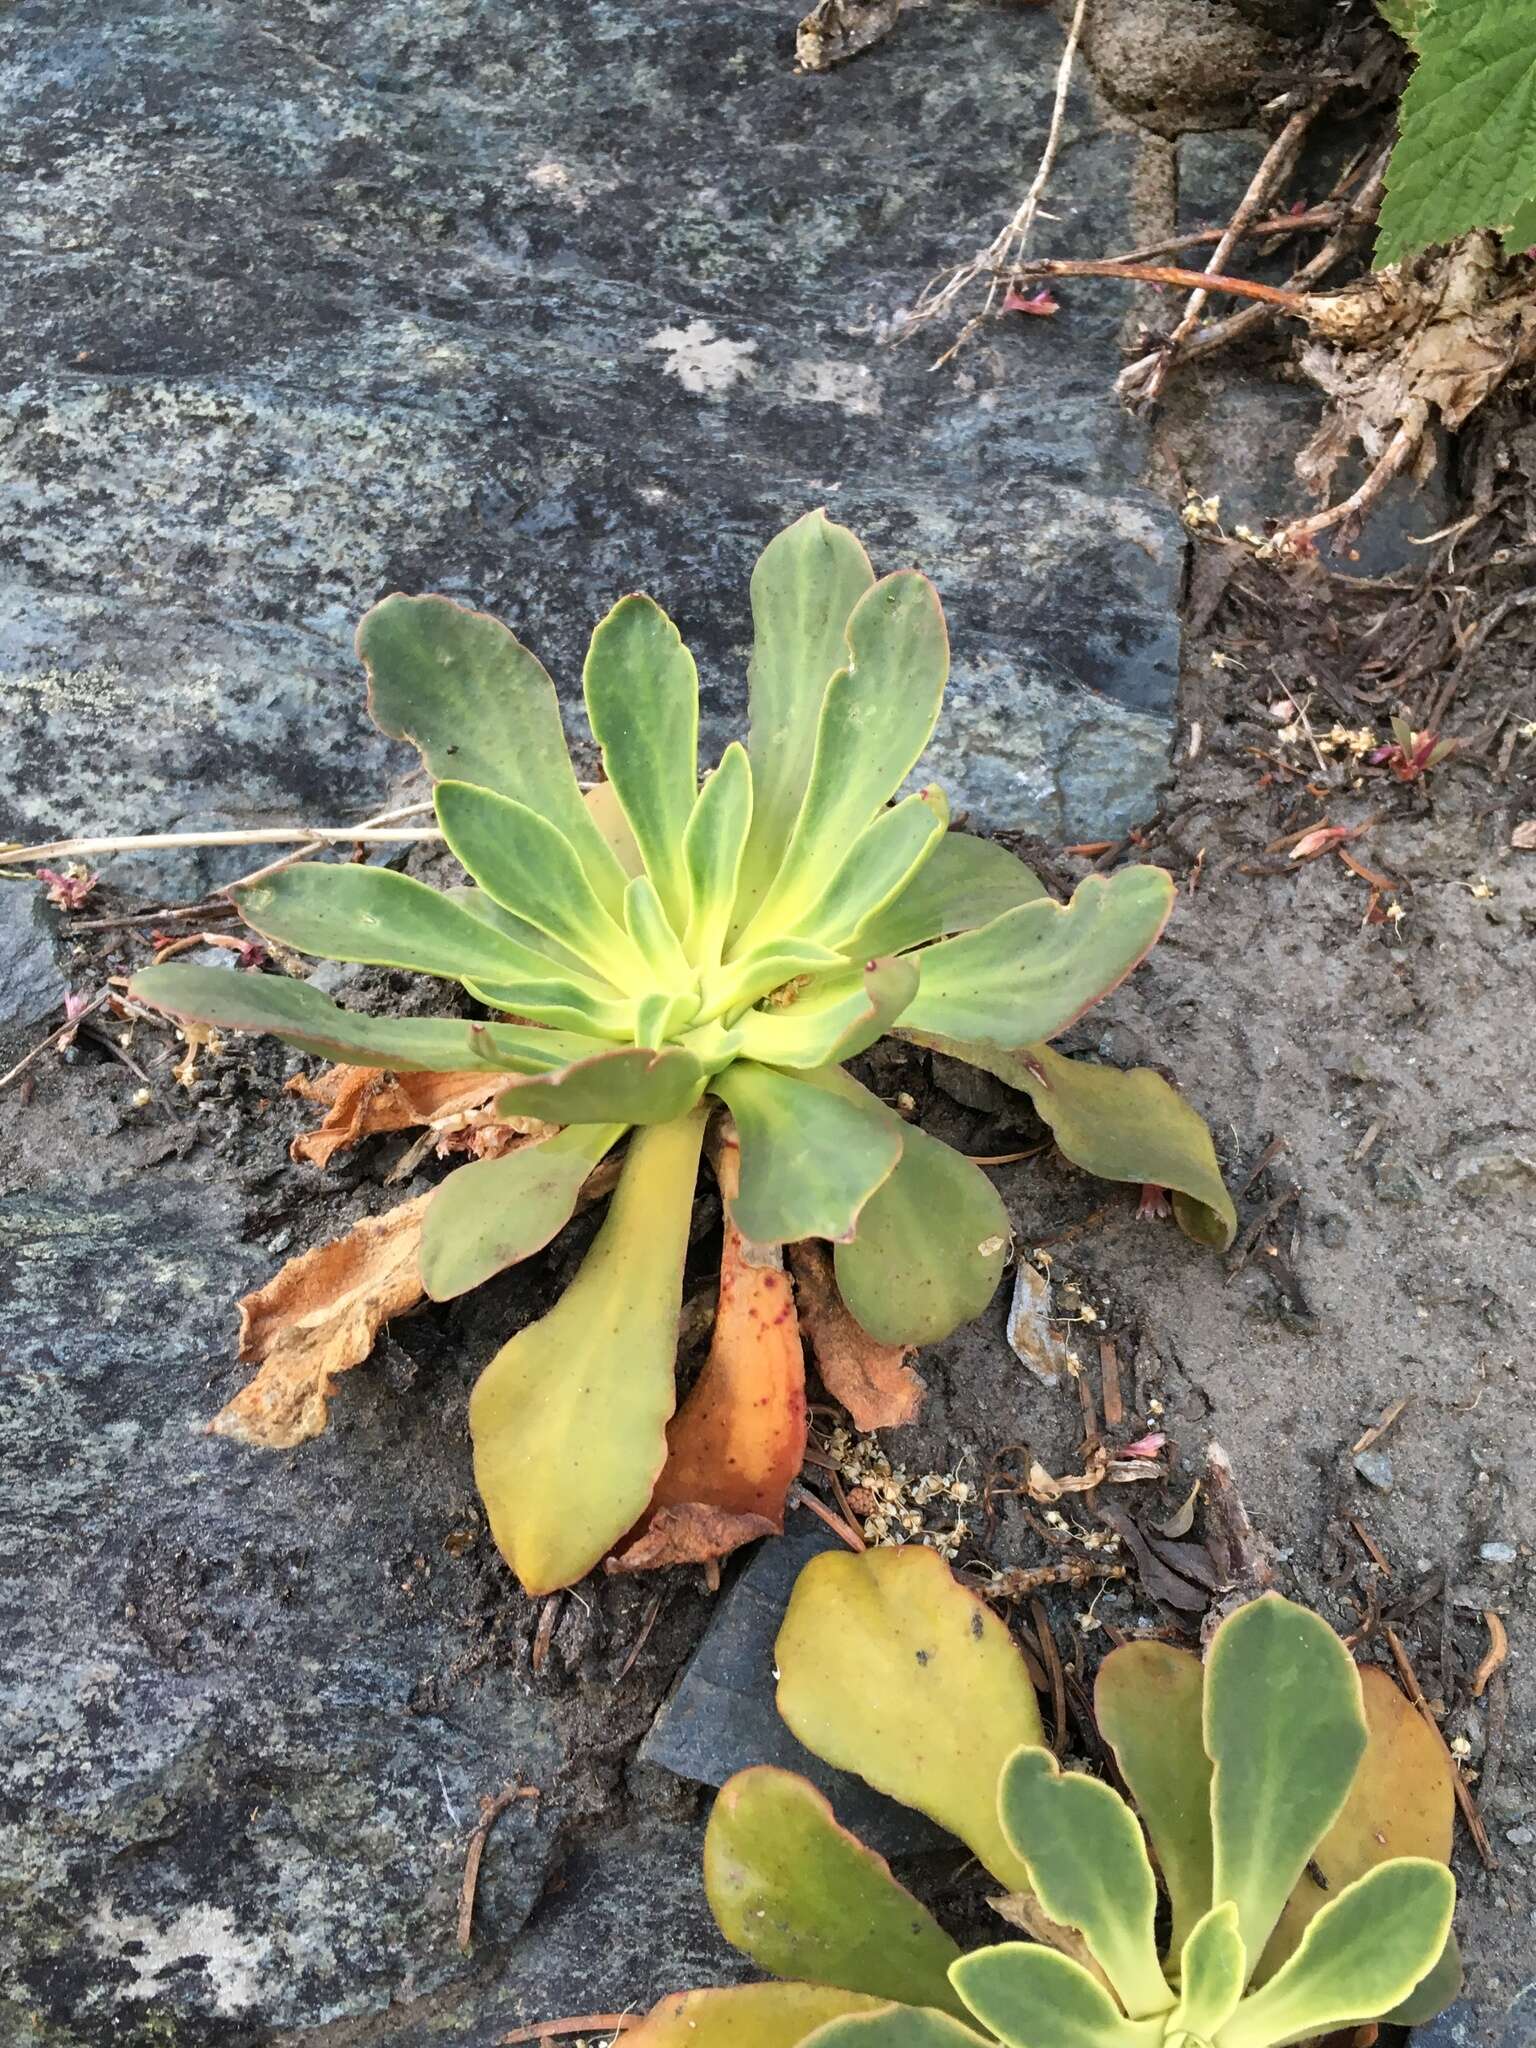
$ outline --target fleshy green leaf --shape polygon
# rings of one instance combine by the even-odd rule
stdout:
[[[587,962],[589,974],[632,995],[649,985],[649,975],[638,947],[600,904],[572,847],[552,825],[526,806],[466,783],[442,780],[435,789],[436,814],[451,852],[492,899]],[[476,979],[506,981],[511,975],[480,970]]]
[[[883,812],[864,830],[821,894],[796,921],[796,934],[846,952],[851,934],[914,881],[945,835],[949,806],[942,790],[935,786],[916,793]]]
[[[1087,876],[1065,906],[1047,898],[1012,909],[979,929],[940,942],[919,954],[923,978],[905,1021],[908,1029],[1015,1048],[1053,1037],[1119,984],[1155,943],[1173,906],[1172,878],[1163,870],[1144,866],[1121,869],[1109,877]]]
[[[675,1404],[675,1363],[683,1274],[705,1114],[697,1109],[685,1118],[636,1130],[606,1218],[578,1274],[552,1310],[503,1346],[474,1386],[469,1411],[476,1479],[498,1547],[530,1595],[551,1591],[580,1579],[643,1514],[666,1455],[665,1426]]]
[[[709,1073],[694,1054],[677,1045],[658,1049],[637,1046],[605,1049],[548,1074],[515,1081],[495,1102],[498,1116],[524,1115],[562,1124],[656,1125],[686,1115],[703,1093]]]
[[[738,1025],[743,1056],[764,1063],[796,1070],[820,1068],[855,1057],[888,1031],[909,1002],[918,982],[915,963],[889,958],[822,977],[784,1006],[748,1010]]]
[[[851,1235],[866,1201],[894,1169],[902,1149],[902,1132],[890,1117],[804,1080],[740,1059],[714,1078],[711,1089],[726,1102],[736,1123],[741,1145],[740,1190],[730,1209],[737,1226],[748,1239],[761,1243],[792,1242],[808,1236],[841,1240]]]
[[[571,1217],[586,1177],[624,1133],[623,1123],[576,1125],[499,1157],[474,1161],[458,1167],[436,1190],[424,1211],[419,1268],[427,1294],[438,1302],[455,1298],[547,1245]]]
[[[315,1056],[340,1063],[371,1066],[397,1072],[482,1070],[494,1072],[542,1074],[605,1049],[603,1042],[572,1033],[496,1024],[474,1024],[462,1019],[372,1017],[343,1010],[314,987],[288,977],[170,964],[144,969],[129,982],[130,996],[174,1017],[236,1031],[270,1033]]]
[[[1338,1820],[1317,1845],[1284,1910],[1254,1978],[1261,1985],[1295,1949],[1308,1922],[1326,1901],[1373,1867],[1399,1856],[1423,1857],[1449,1863],[1452,1845],[1454,1806],[1452,1768],[1445,1746],[1384,1670],[1369,1666],[1359,1671],[1368,1733],[1366,1750]],[[1443,1991],[1448,1999],[1459,1989],[1461,1970],[1453,1936],[1434,1982],[1416,1989],[1413,2025],[1442,2008],[1420,2011]]]
[[[396,593],[375,606],[359,624],[356,648],[369,673],[369,712],[384,732],[415,744],[434,780],[449,778],[476,784],[521,802],[544,817],[571,842],[604,906],[616,912],[626,877],[589,816],[571,765],[556,693],[547,672],[499,621],[438,596],[408,597]]]
[[[1434,243],[1449,243],[1470,230],[1490,227],[1506,231],[1507,247],[1521,246],[1511,231],[1536,203],[1536,157],[1530,142],[1536,127],[1536,18],[1527,0],[1436,0],[1413,15],[1411,30],[1418,61],[1400,105],[1398,140],[1389,164],[1375,257],[1378,267],[1401,260]]]
[[[1078,1772],[1063,1773],[1049,1751],[1039,1746],[1021,1748],[1004,1766],[998,1789],[1000,1822],[1011,1847],[1026,1862],[1040,1907],[1052,1920],[1079,1930],[1131,2019],[1142,2019],[1170,2008],[1175,2001],[1161,1970],[1154,1933],[1156,1884],[1139,1825],[1129,1807],[1109,1785]]]
[[[1207,1661],[1204,1692],[1204,1746],[1212,1761],[1213,1898],[1236,1902],[1245,1953],[1259,1957],[1314,1847],[1338,1819],[1365,1748],[1367,1734],[1358,1675],[1341,1641],[1320,1617],[1276,1595],[1266,1594],[1233,1613],[1216,1632]]]
[[[848,660],[846,631],[850,613],[876,580],[866,553],[854,535],[817,509],[775,536],[761,556],[750,580],[755,636],[749,671],[750,749],[755,797],[751,831],[740,879],[741,923],[749,918],[781,863],[809,779],[820,712],[828,681]]]
[[[1224,1249],[1235,1235],[1236,1214],[1217,1162],[1209,1130],[1199,1116],[1163,1077],[1150,1069],[1118,1070],[1063,1056],[1042,1043],[1015,1051],[926,1034],[910,1033],[915,1041],[982,1068],[1027,1094],[1067,1160],[1102,1179],[1169,1187],[1178,1226],[1194,1241]]]
[[[878,2012],[835,2020],[817,2031],[806,2043],[804,2048],[988,2048],[983,2037],[942,2011],[890,2004]]]
[[[929,1816],[961,1838],[1008,1891],[1025,1889],[1028,1870],[1002,1834],[995,1792],[1002,1765],[1021,1744],[1044,1744],[1038,1705],[1024,1663],[1004,1624],[955,1578],[935,1551],[914,1547],[820,1554],[803,1570],[796,1584],[776,1644],[779,1712],[794,1734],[817,1755]]]
[[[704,1843],[704,1881],[712,1911],[726,1939],[772,1976],[794,1978],[964,2015],[945,1974],[960,1951],[923,1906],[892,1877],[888,1864],[837,1823],[830,1803],[801,1776],[763,1765],[730,1778],[714,1803]]]
[[[1238,2005],[1249,1970],[1237,1925],[1237,1909],[1230,1900],[1215,1907],[1198,1922],[1182,1946],[1179,2002],[1167,2022],[1166,2035],[1170,2043],[1184,2033],[1211,2042]]]
[[[644,863],[628,822],[611,783],[600,781],[583,791],[583,801],[598,832],[613,854],[626,877],[630,879],[644,872]]]
[[[1203,1746],[1203,1669],[1196,1653],[1144,1639],[1114,1648],[1102,1663],[1095,1685],[1095,1714],[1147,1830],[1173,1909],[1170,1951],[1175,1956],[1212,1904],[1211,1765]]]
[[[684,943],[689,959],[705,968],[718,966],[735,912],[745,847],[755,802],[749,757],[739,742],[727,747],[716,770],[701,789],[684,835],[684,860],[689,874],[692,908]]]
[[[766,937],[793,930],[870,823],[904,780],[927,744],[935,723],[948,670],[948,647],[942,611],[934,587],[914,570],[882,579],[861,598],[848,620],[849,662],[830,679],[822,703],[809,782],[783,860],[737,950],[746,950]]]
[[[492,1010],[605,1041],[629,1042],[636,1039],[637,1003],[625,998],[609,998],[592,993],[590,984],[573,978],[509,984],[497,984],[465,979],[464,986],[472,996]]]
[[[892,901],[866,919],[845,944],[849,956],[873,956],[903,951],[941,937],[987,924],[1005,911],[1046,897],[1047,892],[1036,876],[1002,845],[950,830],[906,886]]]
[[[632,2029],[625,2048],[796,2048],[827,2023],[843,2015],[880,2011],[880,2001],[828,1988],[793,1983],[746,1985],[673,1994],[660,2000],[637,2028]]]
[[[893,1172],[861,1212],[853,1240],[837,1245],[834,1257],[839,1290],[856,1320],[882,1344],[933,1343],[983,1312],[995,1292],[1005,1263],[1011,1231],[1006,1209],[983,1170],[916,1126],[901,1124],[902,1154]],[[822,1084],[889,1116],[895,1114],[837,1068],[822,1075]]]
[[[701,1017],[707,1020],[722,1014],[732,1019],[764,997],[801,976],[845,971],[849,963],[841,953],[791,937],[770,942],[702,976]]]
[[[554,977],[549,960],[509,938],[435,889],[390,870],[367,865],[296,865],[234,892],[242,917],[256,931],[302,953],[331,960],[405,968],[450,979],[527,984]],[[594,995],[611,994],[595,979],[590,986]]]
[[[694,662],[669,616],[647,596],[634,595],[622,599],[595,628],[584,668],[584,692],[592,732],[602,752],[605,770],[675,931],[686,931],[690,914],[689,880],[683,852],[684,833],[698,796],[698,681]]]
[[[694,976],[681,944],[667,919],[654,885],[646,875],[632,879],[626,892],[624,908],[625,928],[655,981],[666,991],[693,990]]]
[[[1464,1970],[1456,1936],[1450,1932],[1438,1959],[1431,1969],[1407,1995],[1381,2016],[1384,2023],[1408,2027],[1420,2027],[1446,2010],[1460,1994],[1464,1986]]]
[[[1406,1998],[1434,1966],[1445,1947],[1455,1903],[1455,1882],[1444,1865],[1425,1859],[1402,1858],[1376,1867],[1324,1906],[1310,1924],[1296,1952],[1263,1988],[1242,2002],[1222,2030],[1222,2048],[1280,2048],[1345,2024],[1376,2019]]]
[[[951,1981],[974,2016],[1010,2048],[1159,2048],[1163,2032],[1161,2019],[1129,2020],[1093,1976],[1074,1960],[1047,1947],[1015,1942],[979,1949],[963,1957],[951,1968]]]
[[[592,974],[588,963],[536,927],[507,910],[481,889],[471,884],[449,886],[441,892],[445,898],[513,940],[545,958],[549,964],[546,971],[561,979],[586,979]]]

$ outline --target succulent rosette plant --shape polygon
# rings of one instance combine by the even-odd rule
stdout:
[[[472,1018],[361,1016],[289,977],[161,965],[134,978],[134,996],[186,1021],[275,1034],[311,1055],[374,1068],[505,1074],[497,1112],[560,1126],[541,1142],[457,1168],[434,1193],[423,1226],[419,1264],[428,1295],[447,1301],[542,1248],[563,1228],[597,1162],[625,1144],[617,1190],[579,1273],[552,1311],[512,1337],[484,1371],[470,1402],[476,1473],[497,1543],[530,1592],[577,1580],[643,1516],[666,1455],[683,1272],[701,1144],[711,1109],[728,1111],[740,1149],[727,1199],[732,1226],[751,1244],[830,1240],[841,1294],[864,1330],[889,1345],[934,1341],[986,1307],[1002,1271],[1011,1235],[1002,1202],[981,1169],[900,1117],[845,1068],[890,1029],[998,1071],[1028,1090],[1066,1155],[1099,1175],[1169,1186],[1184,1230],[1209,1244],[1229,1241],[1234,1218],[1205,1127],[1160,1076],[1073,1064],[1045,1044],[1127,976],[1158,938],[1174,901],[1170,876],[1147,865],[1089,877],[1062,904],[1002,845],[950,830],[945,797],[931,785],[900,795],[936,724],[949,667],[946,627],[934,587],[911,569],[877,579],[854,535],[813,512],[772,541],[754,572],[749,731],[700,782],[696,665],[668,616],[647,596],[625,596],[595,629],[583,672],[586,708],[606,779],[585,793],[575,775],[551,678],[503,624],[438,596],[390,596],[368,613],[357,635],[376,723],[417,746],[433,782],[441,834],[469,880],[443,890],[375,865],[300,864],[255,880],[236,895],[254,931],[301,954],[419,971],[458,983],[482,1013]]]
[[[739,1773],[720,1792],[705,1836],[704,1880],[726,1939],[781,1981],[670,1995],[628,2039],[631,2048],[1161,2048],[1277,2048],[1377,2018],[1418,2024],[1446,2006],[1460,1987],[1450,1853],[1453,1795],[1445,1749],[1383,1671],[1357,1668],[1334,1633],[1311,1611],[1270,1593],[1237,1610],[1217,1628],[1206,1658],[1152,1639],[1126,1643],[1106,1657],[1096,1682],[1096,1717],[1136,1810],[1107,1782],[1061,1766],[1045,1744],[1034,1690],[1006,1627],[928,1550],[825,1554],[801,1573],[776,1645],[779,1712],[807,1748],[954,1831],[1004,1889],[993,1906],[1030,1936],[964,1952],[878,1857],[838,1824],[828,1801],[798,1774],[763,1766]]]

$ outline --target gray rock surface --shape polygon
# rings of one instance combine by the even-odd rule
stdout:
[[[1118,310],[1111,294],[1087,292],[1054,321],[1020,321],[950,375],[929,374],[939,337],[887,349],[880,338],[933,269],[987,237],[1015,200],[1047,119],[1061,32],[1043,10],[914,7],[888,45],[826,77],[797,77],[781,0],[714,5],[456,0],[418,7],[111,1],[84,14],[23,0],[0,28],[0,87],[10,108],[9,307],[0,336],[0,514],[11,537],[0,573],[0,678],[17,742],[0,769],[0,831],[123,830],[363,815],[410,759],[367,727],[350,637],[359,612],[389,588],[438,588],[497,610],[539,649],[574,710],[586,631],[619,592],[643,584],[672,609],[702,657],[709,744],[740,729],[748,569],[768,534],[822,500],[864,534],[882,565],[918,562],[938,578],[952,618],[956,682],[931,764],[977,821],[1076,838],[1114,832],[1147,815],[1167,764],[1180,530],[1140,486],[1142,437],[1109,397]],[[1136,141],[1104,126],[1085,75],[1075,91],[1053,206],[1055,246],[1088,254],[1125,238]],[[234,873],[239,857],[139,867],[147,886]]]
[[[0,882],[0,1032],[8,1032],[38,1023],[59,1009],[69,986],[59,964],[55,917],[44,901],[43,892],[29,881]]]

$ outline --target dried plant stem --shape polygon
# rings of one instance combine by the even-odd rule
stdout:
[[[954,355],[992,310],[999,283],[1018,270],[1060,147],[1073,68],[1087,9],[1087,0],[1077,0],[1058,70],[1049,129],[1035,176],[1018,208],[990,245],[942,279],[930,281],[904,325],[903,337],[948,311],[981,276],[989,277],[987,297],[983,310],[966,323],[959,336],[931,367],[938,369]]]
[[[1024,282],[1039,278],[1075,276],[1121,278],[1129,281],[1190,287],[1206,294],[1214,291],[1262,302],[1265,306],[1304,316],[1308,309],[1307,294],[1250,280],[1173,266],[1102,259],[1036,259],[1021,267],[1019,275]]]
[[[271,845],[291,845],[318,849],[329,845],[368,844],[411,844],[441,840],[443,834],[435,828],[361,826],[279,827],[201,832],[148,834],[58,840],[31,847],[0,848],[0,865],[135,851]]]

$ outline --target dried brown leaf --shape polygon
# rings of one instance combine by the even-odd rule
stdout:
[[[324,1430],[335,1376],[366,1359],[383,1324],[423,1300],[418,1254],[423,1213],[430,1196],[421,1196],[377,1217],[366,1218],[344,1235],[289,1261],[269,1283],[240,1300],[239,1359],[260,1366],[257,1375],[209,1424],[210,1431],[260,1448],[287,1449]]]
[[[1512,830],[1510,843],[1512,848],[1519,850],[1536,850],[1536,818],[1521,823]]]
[[[1075,1371],[1076,1361],[1070,1349],[1051,1322],[1051,1282],[1027,1259],[1020,1257],[1016,1270],[1014,1290],[1007,1322],[1007,1339],[1015,1354],[1046,1388],[1054,1388]]]
[[[884,1345],[870,1336],[850,1313],[837,1290],[833,1260],[825,1245],[814,1239],[789,1245],[788,1256],[796,1287],[801,1325],[826,1388],[846,1409],[860,1432],[907,1425],[919,1415],[927,1388],[909,1362],[915,1347]]]
[[[740,1513],[698,1502],[682,1502],[660,1508],[652,1514],[642,1534],[619,1553],[606,1559],[605,1570],[611,1574],[635,1573],[681,1564],[714,1562],[741,1545],[777,1531],[775,1523],[760,1515]]]
[[[400,1074],[350,1065],[334,1065],[315,1078],[295,1075],[286,1086],[308,1101],[324,1104],[328,1112],[317,1130],[297,1136],[289,1149],[294,1160],[324,1168],[338,1151],[348,1149],[368,1136],[425,1126],[432,1133],[438,1155],[467,1151],[477,1157],[499,1156],[526,1137],[546,1135],[555,1127],[528,1117],[497,1118],[489,1106],[505,1085],[506,1077],[482,1072],[421,1072]]]

